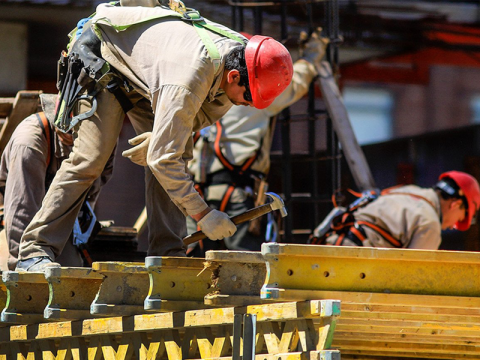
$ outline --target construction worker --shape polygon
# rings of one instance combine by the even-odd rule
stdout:
[[[413,185],[403,186],[384,191],[380,196],[372,198],[361,206],[352,208],[334,219],[331,226],[332,232],[326,237],[326,243],[332,245],[361,246],[395,248],[438,249],[441,242],[441,231],[454,228],[463,231],[468,230],[480,206],[480,188],[477,180],[467,173],[456,171],[450,171],[442,174],[433,188],[423,188]]]
[[[72,134],[66,134],[55,129],[53,123],[56,94],[40,94],[40,100],[43,111],[29,116],[18,125],[13,133],[2,154],[0,168],[0,190],[4,199],[4,228],[1,235],[3,242],[8,244],[7,251],[0,255],[2,259],[2,270],[14,270],[17,263],[20,239],[25,229],[41,206],[42,200],[62,162],[69,156],[73,143]],[[78,250],[71,239],[65,245],[63,250],[57,261],[64,266],[83,266],[84,262]],[[101,188],[111,176],[113,167],[113,156],[101,176],[89,192],[87,199],[93,207]],[[8,257],[8,269],[5,264]]]
[[[146,202],[149,232],[149,256],[186,256],[182,238],[187,233],[185,215],[193,216],[210,239],[220,239],[232,235],[237,229],[227,215],[209,207],[194,188],[186,169],[186,163],[191,156],[193,145],[191,138],[192,133],[212,124],[224,115],[233,104],[266,108],[290,84],[293,72],[293,65],[288,49],[270,37],[256,36],[249,40],[227,28],[204,19],[195,11],[179,7],[172,9],[161,6],[149,7],[135,6],[129,7],[112,4],[100,4],[94,17],[85,24],[83,32],[59,61],[59,77],[60,101],[56,118],[59,127],[65,130],[74,129],[75,139],[71,156],[63,163],[45,197],[41,208],[25,231],[21,241],[17,271],[42,271],[49,266],[59,266],[53,262],[61,252],[84,198],[94,179],[98,177],[115,145],[126,113],[138,134],[152,131],[151,138],[137,137],[134,153],[146,153]],[[137,155],[131,154],[132,161]]]
[[[303,51],[301,58],[295,62],[292,83],[268,108],[260,109],[233,106],[224,117],[214,125],[194,135],[195,146],[193,159],[189,164],[189,168],[194,177],[196,187],[200,190],[209,206],[234,216],[264,203],[265,190],[267,186],[265,182],[270,166],[270,150],[274,127],[274,116],[303,97],[307,93],[311,82],[317,74],[315,64],[319,64],[325,53],[328,39],[320,37],[319,28],[302,47]],[[237,250],[260,251],[261,245],[265,240],[265,233],[261,231],[258,221],[238,225],[236,234],[224,239],[224,244],[206,239],[189,247],[189,255],[203,257],[205,251],[222,249]],[[197,223],[191,218],[187,218],[188,233],[197,231]],[[246,33],[247,38],[252,36]]]

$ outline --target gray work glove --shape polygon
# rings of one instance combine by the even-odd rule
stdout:
[[[146,158],[151,136],[151,132],[145,132],[127,141],[129,144],[135,146],[131,148],[122,152],[122,156],[127,158],[131,160],[132,162],[141,166],[147,166]]]
[[[317,30],[313,32],[309,39],[306,32],[302,31],[300,35],[300,54],[303,59],[315,65],[319,65],[323,58],[325,54],[327,46],[329,43],[329,39],[321,36],[321,28],[317,28]]]
[[[236,225],[232,222],[227,214],[223,212],[214,209],[207,214],[201,219],[199,220],[197,224],[204,234],[211,240],[220,240],[226,237],[232,236],[237,230]]]

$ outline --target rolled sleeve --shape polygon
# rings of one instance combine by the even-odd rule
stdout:
[[[185,87],[174,85],[164,85],[155,93],[152,105],[155,113],[154,126],[147,156],[147,163],[156,178],[172,200],[184,214],[194,215],[204,210],[208,206],[195,189],[192,180],[186,170],[186,164],[188,156],[187,147],[191,139],[194,120],[202,105],[202,101],[194,94]]]

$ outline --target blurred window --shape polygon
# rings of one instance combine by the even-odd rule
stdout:
[[[475,94],[477,95],[473,95],[470,101],[470,106],[472,115],[471,122],[474,123],[480,123],[480,94]]]
[[[343,94],[344,103],[347,109],[354,132],[360,145],[375,143],[386,141],[391,139],[393,135],[393,123],[392,110],[394,101],[391,93],[385,90],[364,88],[345,87]]]

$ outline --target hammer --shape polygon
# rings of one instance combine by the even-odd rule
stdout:
[[[279,210],[282,217],[287,216],[287,212],[282,198],[278,195],[271,192],[265,193],[272,201],[268,203],[254,208],[246,211],[244,213],[234,216],[230,218],[232,222],[236,225],[249,221],[275,210]],[[194,233],[183,238],[184,245],[188,245],[190,244],[206,238],[206,235],[202,231],[198,231]]]

